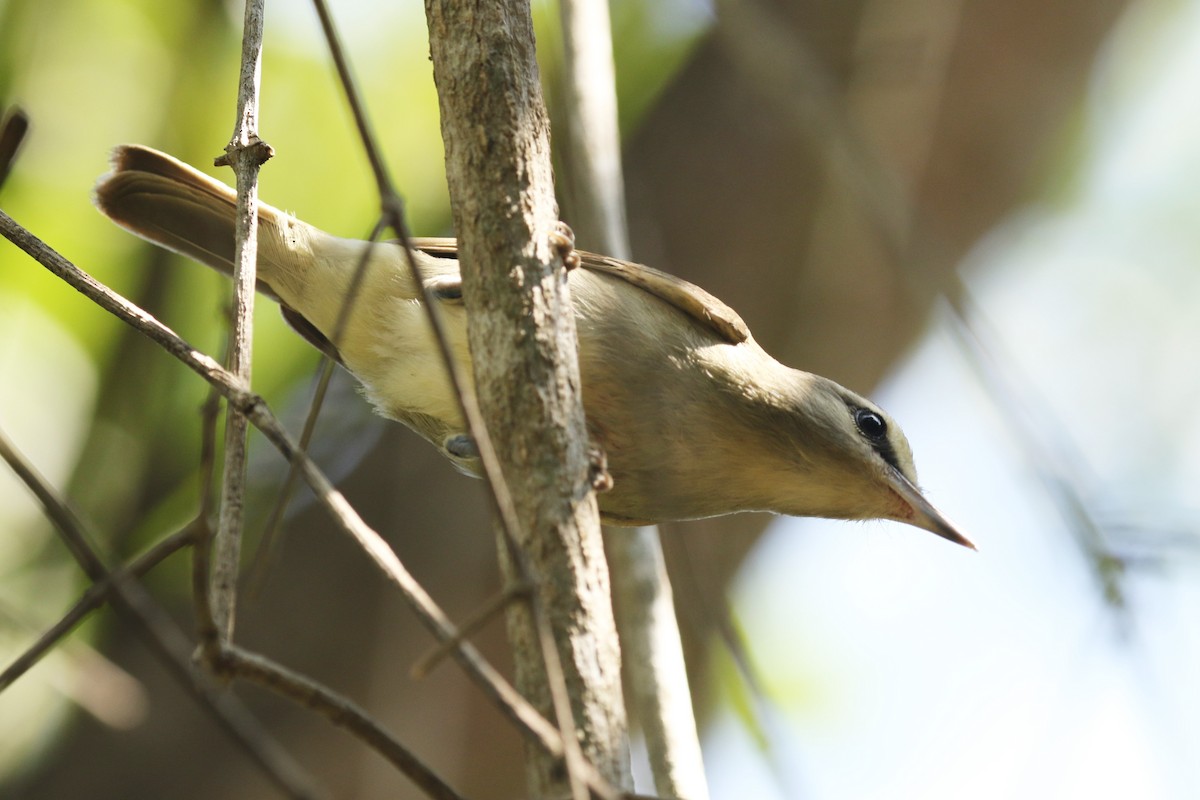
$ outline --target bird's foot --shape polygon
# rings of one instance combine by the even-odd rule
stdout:
[[[581,259],[575,248],[575,237],[572,229],[564,222],[558,221],[550,237],[550,241],[563,263],[565,269],[569,271],[579,267],[581,263]]]
[[[464,459],[471,459],[479,457],[479,450],[473,438],[466,434],[458,434],[447,438],[444,442],[443,446],[447,453],[453,457]]]
[[[593,445],[588,449],[589,471],[589,479],[592,489],[599,494],[609,491],[613,488],[613,479],[607,467],[607,457],[605,451],[598,446]]]

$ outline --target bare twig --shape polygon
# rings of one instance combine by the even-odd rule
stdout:
[[[261,536],[245,579],[250,597],[256,597],[275,559],[279,544],[279,536],[284,517],[300,477],[300,468],[298,462],[292,462],[289,466],[285,479],[277,494],[269,515],[263,526]],[[322,356],[318,366],[318,373],[312,400],[297,444],[299,451],[307,453],[334,369],[334,364],[329,358]]]
[[[398,236],[407,257],[406,261],[415,286],[420,287],[423,306],[426,310],[442,360],[447,370],[469,432],[475,442],[482,466],[483,475],[502,524],[510,538],[514,537],[519,525],[509,489],[501,472],[495,449],[481,415],[476,397],[464,372],[452,353],[447,332],[438,307],[438,301],[417,270],[410,233],[403,215],[403,203],[395,189],[372,130],[343,49],[324,0],[312,0],[318,13],[329,48],[359,132],[361,143],[370,163],[380,197],[382,217]]]
[[[223,651],[221,656],[228,671],[237,677],[263,686],[317,712],[333,723],[351,732],[359,739],[367,743],[408,777],[430,797],[440,800],[462,800],[461,796],[409,750],[380,726],[364,711],[352,702],[314,681],[266,658],[231,645]]]
[[[401,744],[385,732],[360,709],[326,689],[261,657],[225,644],[218,652],[213,666],[218,674],[242,678],[262,683],[287,696],[319,711],[333,722],[348,729],[387,758],[431,796],[445,800],[461,800],[460,796]],[[140,587],[123,585],[119,577],[111,579],[94,550],[85,544],[82,529],[62,504],[53,500],[44,484],[32,478],[1,438],[0,453],[28,483],[42,501],[47,513],[64,532],[65,541],[96,584],[115,588],[123,603],[128,603],[140,619],[151,619],[156,612],[148,596],[140,597]],[[164,649],[171,635],[157,630],[148,621],[147,626],[162,638]],[[194,525],[202,527],[206,523],[201,516]]]
[[[175,678],[190,691],[214,717],[281,788],[295,798],[318,798],[324,796],[299,764],[269,736],[236,699],[219,691],[193,669],[190,658],[191,644],[170,618],[144,590],[127,576],[114,577],[91,543],[80,522],[44,479],[0,432],[0,456],[32,492],[44,509],[47,517],[60,533],[68,550],[93,582],[111,585],[111,603],[117,611],[137,622],[135,628]],[[0,211],[0,223],[7,217]]]
[[[292,462],[268,519],[249,574],[249,581],[252,593],[259,586],[271,564],[282,519],[299,478],[299,467],[297,462]],[[374,248],[385,227],[384,219],[380,219],[375,225],[369,238],[367,246],[363,248],[346,294],[328,339],[336,351],[339,347],[352,310],[357,301]],[[313,396],[298,443],[301,452],[307,452],[333,374],[334,362],[327,354],[323,355]]]
[[[271,149],[258,137],[258,101],[261,67],[264,0],[248,0],[245,5],[241,66],[238,97],[238,117],[232,137],[217,165],[228,164],[235,169],[237,188],[237,200],[233,280],[234,292],[229,369],[243,382],[249,386],[251,373],[252,325],[256,280],[257,246],[257,182],[259,167],[271,156]],[[231,409],[226,418],[225,447],[220,520],[213,548],[213,568],[211,574],[211,597],[218,638],[216,643],[206,637],[203,641],[206,658],[214,659],[215,651],[232,640],[235,621],[237,578],[239,572],[244,511],[246,452],[248,422],[240,411]]]
[[[611,531],[603,538],[613,583],[614,609],[621,646],[625,696],[635,718],[640,721],[657,792],[695,800],[706,800],[708,792],[674,604],[657,528]],[[564,101],[569,143],[566,160],[572,175],[572,223],[583,246],[623,259],[631,258],[626,221],[610,23],[607,0],[564,0],[560,3],[566,66]]]
[[[218,640],[218,633],[209,592],[211,585],[210,575],[213,532],[212,527],[213,487],[215,482],[216,460],[216,428],[221,396],[216,387],[210,386],[205,402],[201,408],[201,436],[199,504],[196,520],[196,539],[192,552],[192,605],[199,640],[211,649]]]
[[[354,539],[402,595],[422,623],[439,640],[451,639],[457,634],[449,619],[412,577],[379,534],[366,525],[352,507],[305,454],[300,452],[287,432],[270,411],[265,402],[210,357],[196,350],[154,317],[83,272],[0,210],[0,233],[57,276],[102,308],[154,341],[216,388],[230,405],[240,409],[289,462],[298,460],[303,467],[302,476],[313,490],[315,497],[341,529]],[[527,738],[561,759],[565,750],[558,730],[543,717],[467,642],[455,649],[455,657],[467,674]],[[591,791],[606,799],[620,796],[590,764],[583,772]]]
[[[416,662],[410,669],[410,677],[419,680],[425,677],[452,652],[454,648],[480,630],[493,620],[513,601],[523,597],[529,593],[531,587],[523,585],[512,585],[496,595],[459,625],[458,632],[454,638],[443,641]]]

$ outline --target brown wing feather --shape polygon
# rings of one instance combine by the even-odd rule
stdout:
[[[685,280],[646,266],[579,250],[583,268],[619,278],[673,306],[731,344],[736,344],[750,339],[750,332],[746,324],[736,312],[720,300],[703,289]],[[416,238],[411,241],[414,247],[431,255],[443,257],[457,257],[457,240],[450,238]]]

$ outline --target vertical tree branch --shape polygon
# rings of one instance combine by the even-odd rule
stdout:
[[[469,338],[479,399],[512,493],[519,523],[517,541],[537,579],[531,606],[515,605],[509,619],[519,687],[539,709],[551,710],[547,678],[531,608],[544,608],[554,634],[583,754],[614,782],[628,784],[627,744],[619,671],[619,656],[595,501],[590,486],[586,431],[580,400],[574,321],[566,278],[549,240],[557,222],[549,155],[549,130],[538,79],[528,1],[519,0],[477,5],[426,0],[434,74],[439,96],[448,179],[460,249]],[[564,794],[568,787],[555,761],[532,749],[527,751],[531,792],[538,797]]]
[[[627,261],[631,256],[625,213],[624,183],[622,170],[610,20],[607,0],[561,0],[560,6],[565,62],[563,98],[567,120],[566,162],[571,179],[570,221],[582,246]]]
[[[657,795],[685,800],[707,800],[709,794],[673,597],[657,527],[610,530],[604,541],[613,578],[614,604],[622,651],[627,703],[642,730]]]
[[[657,527],[609,531],[604,540],[613,583],[614,607],[623,658],[624,683],[630,711],[641,726],[658,795],[694,800],[706,800],[708,794],[680,636]],[[565,100],[569,149],[566,162],[571,172],[571,219],[582,246],[626,260],[631,256],[626,223],[610,21],[607,0],[564,0],[560,3],[565,55]]]
[[[238,120],[224,156],[216,160],[216,165],[231,165],[235,170],[238,194],[234,264],[234,293],[229,370],[246,384],[250,385],[252,325],[255,292],[257,247],[257,179],[259,168],[271,155],[270,148],[258,138],[258,107],[264,10],[264,0],[247,0],[244,18],[242,59],[238,98]],[[242,532],[248,423],[244,415],[231,407],[226,420],[224,465],[219,526],[215,542],[211,580],[211,600],[217,636],[222,643],[229,643],[233,634]]]

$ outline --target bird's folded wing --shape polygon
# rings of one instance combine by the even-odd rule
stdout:
[[[646,266],[578,250],[584,268],[623,280],[656,297],[686,314],[730,344],[737,344],[751,338],[748,327],[738,314],[719,299],[694,284],[674,276]],[[416,238],[411,241],[414,247],[433,256],[446,257],[457,257],[457,242],[451,238]]]

